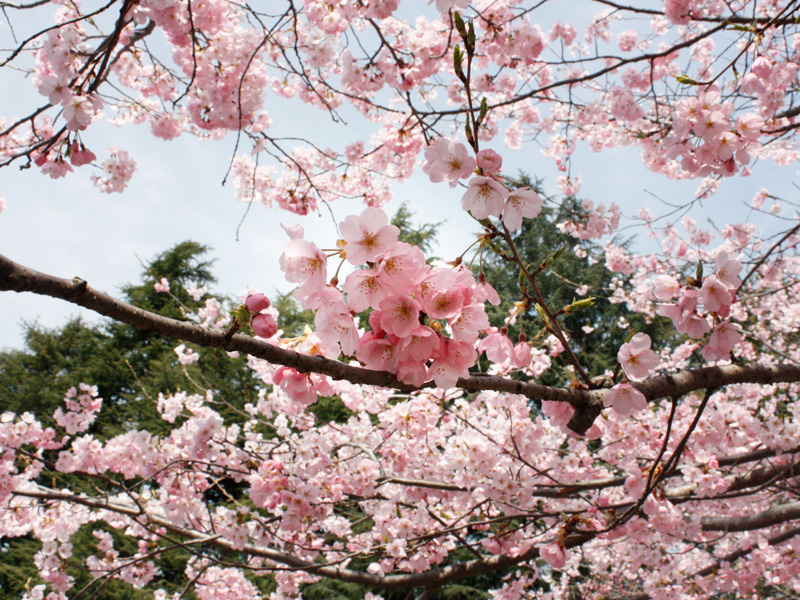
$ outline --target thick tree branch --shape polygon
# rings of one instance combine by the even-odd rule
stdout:
[[[205,346],[243,352],[271,363],[294,368],[302,372],[323,374],[338,380],[346,380],[354,383],[391,388],[406,392],[420,389],[402,383],[392,374],[349,365],[319,356],[312,356],[285,349],[241,334],[230,336],[223,330],[212,329],[189,322],[167,318],[122,302],[89,286],[86,281],[76,278],[70,280],[56,277],[19,265],[0,254],[0,291],[30,292],[61,299],[94,311],[102,315],[132,326],[147,335],[161,335]],[[458,379],[458,386],[469,391],[493,390],[523,395],[539,399],[567,402],[579,409],[601,401],[602,396],[597,393],[578,390],[557,388],[491,376],[477,376]],[[423,387],[433,387],[432,382]]]
[[[324,374],[336,380],[346,380],[352,383],[385,387],[407,392],[418,389],[400,382],[390,373],[353,366],[319,356],[309,356],[240,334],[229,336],[226,331],[207,328],[190,322],[167,318],[127,304],[92,288],[81,278],[63,279],[22,266],[0,254],[0,291],[30,292],[61,299],[134,327],[146,334],[160,335],[204,346],[242,352],[278,365],[290,367],[302,372]],[[800,381],[800,366],[789,364],[758,364],[700,368],[652,378],[632,384],[650,400],[686,394],[700,389],[715,388],[734,383],[756,383],[763,384]],[[574,407],[575,413],[568,426],[577,433],[584,434],[603,408],[603,398],[607,390],[592,390],[551,387],[502,377],[476,375],[458,379],[457,386],[467,391],[489,390],[523,395],[532,399],[565,402]],[[430,382],[421,387],[432,387],[434,383]]]
[[[776,506],[757,514],[740,517],[704,517],[701,522],[702,530],[709,531],[739,532],[765,528],[792,520],[800,519],[800,501]]]

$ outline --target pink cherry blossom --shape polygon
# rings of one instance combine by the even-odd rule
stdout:
[[[440,355],[429,368],[428,377],[433,379],[439,387],[446,389],[455,386],[458,378],[467,376],[469,367],[475,364],[477,353],[471,344],[454,340],[443,339]]]
[[[505,334],[494,329],[494,332],[481,339],[476,348],[480,352],[484,352],[489,360],[495,363],[502,363],[508,360],[513,356],[514,348],[511,342]]]
[[[508,192],[502,185],[495,180],[487,177],[479,176],[475,176],[470,180],[469,188],[462,198],[461,204],[464,210],[468,211],[477,219],[482,219],[492,216],[497,217],[501,214]]]
[[[432,145],[427,147],[425,151],[426,162],[422,169],[429,177],[432,182],[448,181],[454,187],[459,179],[470,177],[476,166],[476,160],[470,156],[466,146],[460,143],[441,138]]]
[[[441,289],[425,297],[424,306],[425,310],[430,317],[434,319],[450,319],[458,317],[464,304],[465,296],[467,296],[465,287],[457,286],[446,289]]]
[[[502,158],[498,153],[491,149],[486,149],[478,151],[476,157],[477,166],[482,169],[487,173],[491,174],[495,174],[500,172],[502,165]]]
[[[485,277],[483,273],[481,273],[475,292],[475,298],[477,302],[482,302],[487,301],[494,306],[498,306],[501,302],[499,295],[495,289],[489,283],[485,281]]]
[[[299,299],[307,298],[318,291],[324,286],[327,276],[327,256],[313,243],[300,238],[295,238],[286,244],[284,251],[280,258],[280,266],[288,281],[300,284],[296,294]]]
[[[70,161],[73,166],[82,166],[86,164],[89,164],[97,159],[96,155],[82,144],[76,141],[72,143],[70,150]]]
[[[714,312],[719,311],[721,307],[730,305],[732,301],[732,297],[727,286],[714,276],[708,276],[704,281],[701,289],[699,293],[699,297],[707,311]]]
[[[729,258],[727,252],[720,251],[715,258],[715,263],[717,267],[717,279],[732,290],[736,290],[741,283],[738,274],[742,268],[742,264],[737,260]]]
[[[730,358],[730,353],[733,348],[742,341],[741,328],[738,324],[732,323],[728,321],[724,321],[715,328],[709,340],[709,342],[701,351],[704,358],[709,361],[722,360],[726,360]]]
[[[615,386],[605,394],[603,401],[605,406],[613,408],[618,413],[623,416],[628,416],[647,407],[647,402],[645,396],[630,384],[622,383]]]
[[[559,541],[556,541],[540,546],[539,551],[540,556],[554,569],[559,570],[563,569],[566,564],[566,552],[563,543]]]
[[[536,192],[528,188],[523,187],[512,191],[507,196],[503,210],[503,223],[511,230],[515,230],[521,227],[523,218],[534,218],[538,216],[541,211],[543,201]]]
[[[273,316],[270,314],[266,313],[264,314],[258,314],[253,317],[251,325],[256,335],[265,339],[273,337],[278,332],[278,327]]]
[[[69,82],[67,78],[63,76],[49,75],[44,75],[39,79],[38,88],[39,93],[47,97],[53,106],[69,101],[72,96],[69,86]]]
[[[674,278],[668,275],[662,275],[657,277],[654,283],[654,288],[653,292],[657,299],[662,300],[670,300],[676,296],[680,288],[678,281]]]
[[[402,338],[410,335],[419,327],[420,304],[412,298],[406,296],[394,295],[383,300],[380,305],[381,316],[380,320],[381,328],[387,332]]]
[[[250,294],[245,301],[245,305],[250,312],[256,314],[260,313],[269,308],[271,304],[269,299],[264,293],[257,293],[255,294]]]
[[[347,276],[343,288],[347,295],[347,303],[350,309],[357,313],[365,310],[369,307],[378,308],[381,302],[386,296],[386,291],[379,281],[376,272],[372,270],[356,270]]]
[[[658,366],[659,362],[658,356],[650,349],[651,343],[650,337],[646,334],[640,332],[634,335],[632,339],[627,343],[623,344],[618,351],[618,361],[622,366],[626,376],[630,379],[635,380],[639,380],[647,378],[652,370]]]
[[[343,249],[345,258],[352,264],[357,265],[374,261],[389,249],[396,244],[399,231],[397,227],[388,224],[388,217],[385,212],[380,209],[371,207],[364,210],[359,217],[349,216],[340,225],[340,231],[345,242]]]

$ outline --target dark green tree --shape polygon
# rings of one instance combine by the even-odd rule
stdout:
[[[65,390],[82,382],[96,385],[105,405],[87,433],[99,439],[106,439],[133,429],[147,430],[154,434],[164,434],[172,427],[162,420],[157,410],[158,394],[182,391],[205,394],[206,390],[213,390],[215,407],[228,421],[235,421],[243,404],[255,400],[260,383],[246,365],[246,357],[231,358],[224,351],[207,348],[192,348],[201,356],[196,363],[184,367],[178,363],[173,340],[142,335],[132,327],[114,322],[90,323],[78,318],[59,328],[44,328],[34,323],[25,325],[24,348],[0,353],[0,389],[2,393],[2,411],[33,412],[47,425],[55,423],[50,416],[63,402]],[[196,301],[185,287],[211,287],[214,281],[207,247],[188,240],[162,253],[145,266],[141,281],[123,288],[123,300],[136,306],[174,319],[186,319],[209,300],[220,305],[221,315],[230,307],[230,302],[207,292]],[[39,549],[39,543],[28,536],[0,541],[0,600],[18,599],[26,589],[39,583],[32,558]],[[97,542],[88,526],[75,540],[71,563],[77,591],[92,580],[83,566],[86,557],[94,552]],[[164,588],[174,592],[172,581],[180,581],[189,554],[177,549],[159,560]],[[107,584],[93,586],[86,594],[102,599],[145,598],[149,595],[131,596],[129,587],[111,579]],[[170,282],[170,293],[157,293],[153,285],[164,277]],[[121,537],[121,555],[136,553],[136,548],[126,548]],[[61,476],[58,486],[75,484],[68,476]],[[97,481],[94,485],[114,485]],[[230,486],[224,480],[219,486]]]

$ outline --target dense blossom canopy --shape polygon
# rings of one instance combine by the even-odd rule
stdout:
[[[797,212],[765,187],[751,202],[751,210],[776,216],[764,232],[747,222],[729,222],[712,232],[685,214],[698,197],[726,206],[714,193],[723,177],[758,176],[765,162],[791,168],[798,161],[800,2],[781,0],[670,0],[634,3],[435,0],[430,6],[396,0],[307,0],[248,4],[221,0],[71,0],[3,5],[9,24],[0,63],[41,95],[38,107],[0,119],[0,166],[20,165],[53,178],[89,176],[102,192],[122,192],[137,170],[130,148],[96,148],[92,132],[102,121],[147,125],[158,139],[237,137],[230,171],[240,197],[302,215],[341,198],[363,199],[364,209],[338,222],[338,237],[311,240],[299,225],[288,225],[280,266],[300,305],[314,313],[314,325],[295,338],[278,329],[279,312],[262,293],[247,296],[229,313],[213,298],[178,322],[129,306],[85,285],[37,273],[0,256],[0,289],[53,295],[176,342],[175,361],[186,368],[199,360],[202,345],[244,354],[262,389],[254,402],[171,389],[140,400],[157,404],[168,434],[136,428],[109,437],[93,425],[104,404],[93,382],[75,382],[54,414],[4,412],[0,418],[0,542],[26,536],[41,543],[26,600],[79,598],[113,578],[158,598],[296,599],[312,583],[328,578],[359,585],[360,594],[430,598],[465,579],[495,598],[637,598],[784,597],[800,594],[800,441]],[[583,201],[558,228],[575,242],[526,263],[515,233],[560,199],[582,193],[572,156],[581,145],[596,151],[633,146],[655,179],[697,179],[699,194],[660,216],[643,207],[636,218],[653,240],[651,254],[636,253],[618,237],[622,213],[614,198]],[[431,190],[459,188],[462,209],[476,221],[476,243],[449,262],[432,260],[388,222],[391,185],[420,169],[430,180]],[[593,309],[600,294],[641,314],[652,331],[634,331],[615,352],[618,366],[604,373],[589,372],[564,317]],[[340,149],[271,135],[270,99],[277,95],[310,105],[336,118],[345,110],[364,118]],[[554,305],[539,280],[567,252],[582,253],[581,240],[603,240],[605,267],[616,275],[609,289],[590,290],[578,280],[571,304]],[[496,139],[513,149],[537,144],[562,174],[557,181],[523,185],[505,172]],[[84,590],[74,586],[71,539],[88,528],[96,540],[96,552],[79,566],[98,580]],[[483,270],[487,255],[498,256],[518,277],[517,296],[501,298]],[[157,585],[167,554],[187,551],[179,592]],[[319,399],[333,397],[347,410],[347,419],[325,420],[312,410]],[[177,301],[175,281],[153,281],[155,291]],[[505,306],[504,322],[491,323],[486,304]],[[671,336],[651,337],[659,318],[671,324]],[[552,5],[568,5],[556,22],[545,11]],[[220,404],[236,406],[237,419],[221,416]],[[474,581],[485,574],[499,575],[491,586]]]

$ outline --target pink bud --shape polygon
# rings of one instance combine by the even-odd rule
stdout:
[[[263,338],[271,338],[277,333],[278,329],[276,322],[272,315],[268,314],[258,314],[253,319],[251,325],[256,335]]]
[[[478,167],[485,169],[488,173],[496,173],[500,171],[502,164],[502,160],[501,156],[491,149],[486,149],[478,152],[476,156]]]
[[[262,293],[250,294],[245,301],[245,305],[250,312],[256,314],[261,312],[269,307],[271,303],[267,296]]]

